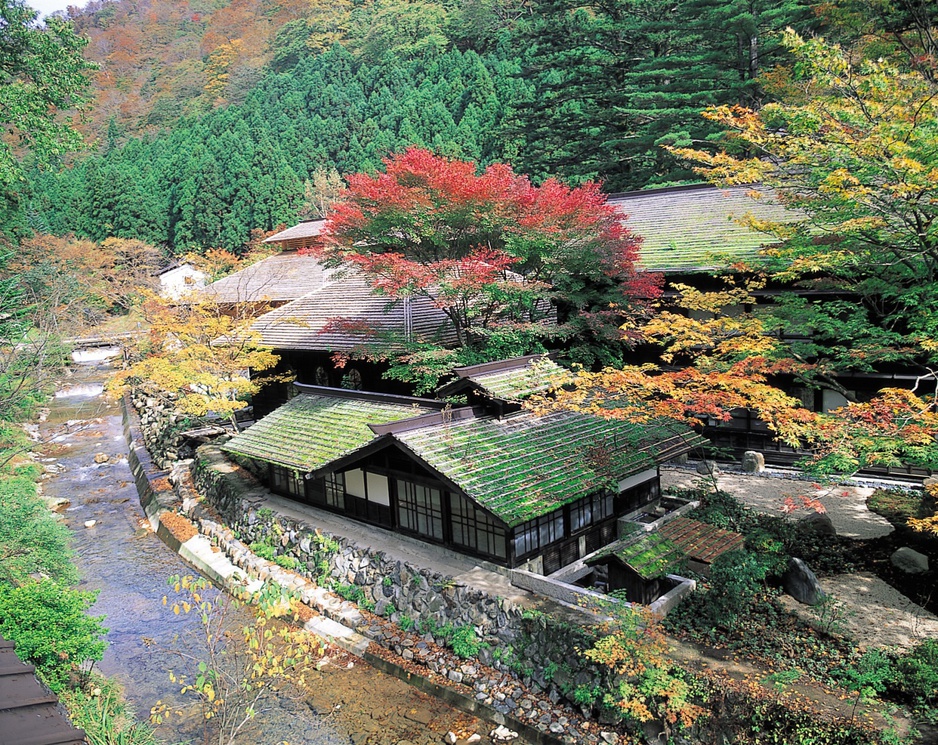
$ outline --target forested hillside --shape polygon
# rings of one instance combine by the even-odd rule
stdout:
[[[99,240],[112,236],[144,239],[176,253],[215,246],[241,250],[254,229],[268,230],[311,212],[319,184],[337,183],[337,175],[377,168],[382,157],[412,144],[486,164],[502,159],[537,180],[554,174],[574,182],[598,178],[609,192],[687,180],[692,174],[660,146],[682,145],[714,135],[714,127],[699,116],[709,103],[758,103],[765,95],[756,77],[782,61],[776,32],[790,25],[809,30],[820,22],[802,0],[696,0],[575,4],[569,0],[463,0],[457,4],[429,2],[310,3],[237,0],[225,3],[116,0],[69,10],[77,29],[91,38],[86,54],[100,65],[95,78],[97,103],[87,125],[94,147],[58,172],[33,172],[30,193],[20,200],[19,230],[75,234]]]

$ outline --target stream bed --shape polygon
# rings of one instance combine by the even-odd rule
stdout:
[[[196,638],[202,627],[196,615],[175,614],[161,600],[173,591],[166,582],[170,576],[195,573],[148,528],[127,462],[118,403],[105,399],[101,386],[108,372],[102,363],[77,367],[56,393],[40,431],[46,444],[39,448],[48,474],[42,488],[47,497],[68,499],[70,503],[62,514],[73,534],[76,562],[82,578],[80,588],[99,592],[92,614],[105,616],[108,648],[97,669],[121,682],[127,698],[143,719],[158,700],[187,703],[178,699],[179,686],[168,679],[176,658],[167,650],[180,648],[179,638]],[[427,745],[441,742],[449,731],[485,733],[491,727],[341,652],[330,649],[311,691],[302,698],[284,697],[255,720],[255,728],[238,742],[274,745],[287,742],[291,745]],[[172,720],[156,729],[161,740],[170,743],[202,741],[201,719],[195,715]],[[248,622],[248,611],[240,610]]]

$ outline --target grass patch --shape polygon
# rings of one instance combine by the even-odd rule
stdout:
[[[898,526],[905,526],[910,518],[915,518],[919,519],[931,516],[936,510],[936,500],[930,495],[920,490],[887,489],[877,489],[867,498],[867,508],[887,519],[892,524]]]

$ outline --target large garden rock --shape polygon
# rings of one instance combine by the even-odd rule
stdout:
[[[910,574],[917,574],[929,572],[929,560],[927,556],[916,551],[909,547],[902,547],[893,553],[890,559],[891,563],[899,569]]]
[[[696,469],[697,473],[703,475],[711,475],[717,473],[718,470],[716,462],[711,460],[703,460],[698,462]]]
[[[812,532],[818,535],[827,535],[832,536],[836,535],[836,530],[830,517],[827,513],[821,513],[813,511],[797,522],[799,527],[807,532]]]
[[[743,456],[741,463],[743,471],[749,473],[762,473],[765,469],[765,459],[763,454],[755,451],[746,451]]]
[[[800,603],[807,605],[815,605],[824,599],[826,595],[820,585],[815,574],[804,561],[798,558],[790,558],[788,568],[782,578],[783,587],[788,594]]]

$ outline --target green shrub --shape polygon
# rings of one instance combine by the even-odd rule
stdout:
[[[40,676],[54,692],[60,691],[67,685],[70,673],[80,670],[86,662],[100,661],[107,645],[101,638],[108,631],[99,624],[104,618],[87,616],[86,611],[95,603],[96,593],[79,591],[60,585],[50,579],[13,587],[0,585],[0,635],[15,642],[17,654],[24,660],[35,665]]]
[[[401,615],[399,619],[398,624],[402,631],[407,632],[413,629],[416,625],[415,620],[409,616],[405,615]]]
[[[276,555],[274,547],[264,542],[254,542],[249,545],[249,549],[256,555],[261,558],[265,559],[269,561],[275,561]]]
[[[15,584],[25,583],[31,574],[41,573],[64,585],[77,581],[77,573],[71,563],[68,529],[58,521],[38,496],[35,483],[30,478],[20,477],[0,478],[0,580]]]
[[[481,647],[481,642],[472,626],[458,626],[453,631],[450,640],[450,644],[453,651],[456,655],[464,659],[474,658],[479,652]]]
[[[282,568],[290,570],[296,570],[299,565],[299,560],[291,555],[282,555],[274,557],[274,562]]]
[[[926,715],[929,720],[938,719],[938,639],[929,639],[920,643],[909,653],[900,657],[895,661],[890,684],[911,699],[919,712]]]

